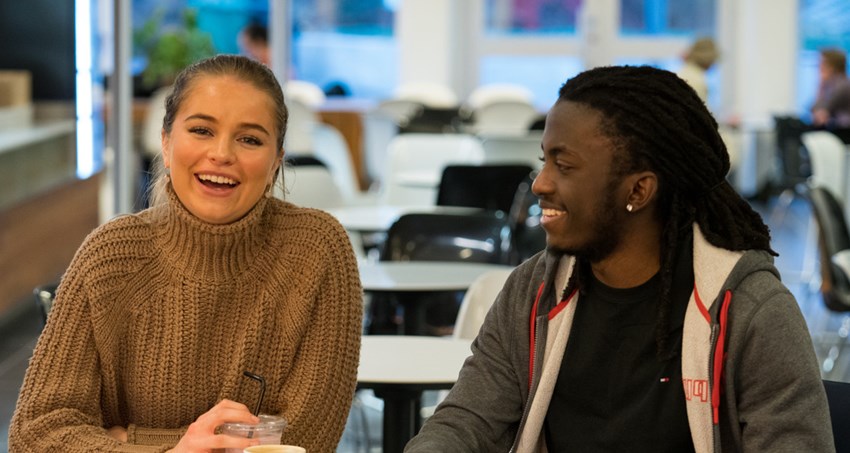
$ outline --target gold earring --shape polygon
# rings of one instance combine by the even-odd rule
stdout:
[[[628,203],[626,207],[626,209],[628,212],[632,212],[634,208],[632,204],[630,203]]]

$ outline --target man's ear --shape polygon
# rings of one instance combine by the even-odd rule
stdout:
[[[626,204],[631,206],[630,212],[636,212],[653,203],[657,196],[658,190],[658,179],[656,173],[649,171],[644,171],[627,176],[626,181],[628,182],[629,192],[627,198]]]

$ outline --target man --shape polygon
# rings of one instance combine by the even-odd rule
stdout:
[[[730,164],[717,125],[692,88],[672,73],[647,67],[608,67],[589,70],[566,82],[547,119],[542,143],[544,166],[532,186],[543,210],[542,224],[547,234],[547,249],[515,269],[489,313],[452,391],[407,447],[406,452],[531,452],[834,451],[828,408],[809,333],[794,298],[781,283],[772,262],[769,232],[761,219],[724,179]]]
[[[820,62],[819,67],[820,81],[817,98],[812,108],[812,122],[815,126],[835,128],[850,128],[850,82],[846,74],[846,54],[840,49],[825,49],[820,52]]]
[[[707,71],[712,67],[719,57],[719,53],[713,39],[708,37],[704,37],[696,40],[686,52],[683,58],[684,62],[677,75],[686,81],[696,92],[702,101],[708,103],[708,87],[706,76]]]
[[[252,22],[245,26],[239,33],[237,38],[239,47],[242,53],[247,56],[268,66],[271,64],[268,30],[264,25]]]

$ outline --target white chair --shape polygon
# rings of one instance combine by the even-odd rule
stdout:
[[[809,154],[812,172],[811,180],[814,185],[827,187],[837,197],[842,204],[847,201],[846,178],[846,159],[847,147],[837,136],[830,132],[824,131],[803,132],[801,139]]]
[[[380,102],[373,113],[376,116],[388,118],[400,127],[406,126],[410,120],[420,114],[424,108],[424,104],[418,101],[409,99],[388,99]]]
[[[533,104],[533,93],[527,88],[521,85],[500,83],[490,84],[480,86],[474,89],[467,99],[466,104],[467,109],[474,110],[484,105],[495,102],[508,101],[512,101],[523,102],[529,104]]]
[[[379,188],[383,182],[383,172],[388,156],[388,146],[391,141],[399,132],[399,124],[395,118],[377,109],[362,114],[363,126],[363,138],[364,160],[367,173],[372,183],[372,188]]]
[[[472,132],[480,134],[515,136],[522,136],[527,134],[531,125],[540,115],[535,106],[526,101],[508,100],[502,100],[484,104],[471,111],[472,123],[469,127]]]
[[[527,134],[523,136],[512,136],[490,135],[481,137],[484,151],[484,163],[489,164],[526,164],[537,170],[542,169],[542,163],[539,158],[542,157],[541,142],[542,138],[540,134]]]
[[[287,101],[291,99],[296,100],[314,110],[318,109],[326,101],[326,97],[321,88],[311,82],[300,80],[289,80],[283,85],[284,96]]]
[[[504,285],[512,270],[496,270],[484,273],[473,282],[465,294],[460,307],[452,336],[456,338],[473,340],[477,335],[491,306]]]
[[[330,171],[325,167],[316,165],[308,166],[285,167],[283,171],[283,180],[286,191],[282,191],[279,184],[274,188],[274,196],[300,206],[309,207],[326,210],[344,205],[344,199]]]
[[[451,164],[481,164],[484,159],[484,152],[480,141],[474,136],[463,134],[411,134],[399,134],[390,143],[388,149],[389,158],[383,178],[385,182],[382,193],[382,201],[387,204],[428,206],[435,205],[438,185],[444,167]]]
[[[285,99],[288,111],[288,119],[287,130],[284,144],[284,148],[288,153],[297,154],[308,154],[312,153],[315,147],[313,139],[313,130],[316,125],[320,123],[318,115],[315,109],[309,105],[295,97]]]
[[[158,156],[161,152],[161,135],[163,124],[163,119],[166,113],[165,102],[166,98],[172,91],[171,85],[157,89],[153,92],[150,98],[141,136],[141,143],[144,154],[151,158]]]
[[[430,82],[408,82],[399,85],[394,93],[393,98],[394,99],[418,102],[428,107],[435,108],[451,108],[459,106],[459,101],[456,95],[451,88],[442,84]]]
[[[322,123],[314,123],[310,131],[313,148],[309,154],[316,157],[326,164],[344,198],[349,199],[355,198],[360,191],[356,179],[356,175],[348,146],[343,136],[335,127]]]
[[[453,338],[475,340],[488,312],[512,271],[513,270],[496,270],[484,273],[474,280],[465,294],[460,306],[452,335]],[[443,390],[436,393],[436,404],[429,406],[425,406],[420,409],[420,414],[423,419],[430,417],[439,403],[446,397],[448,391]]]

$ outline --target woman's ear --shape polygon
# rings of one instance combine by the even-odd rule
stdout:
[[[170,164],[169,153],[170,155],[169,137],[163,128],[161,131],[161,152],[162,156],[163,164],[165,168],[170,168]]]
[[[630,212],[635,212],[651,204],[656,198],[658,190],[658,179],[655,173],[648,171],[644,171],[628,176],[627,178],[630,188],[626,204],[627,206],[631,206]]]

